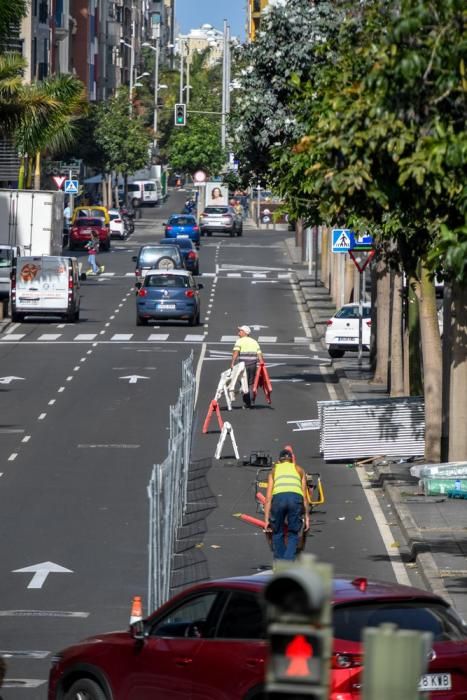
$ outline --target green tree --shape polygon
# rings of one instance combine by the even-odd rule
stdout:
[[[7,35],[13,26],[18,23],[21,18],[25,16],[27,9],[27,0],[5,0],[0,3],[0,44],[2,37]]]
[[[145,128],[141,118],[137,114],[130,117],[128,106],[128,91],[120,90],[115,96],[105,103],[98,106],[95,133],[96,143],[105,155],[105,169],[107,173],[114,171],[123,175],[125,186],[125,199],[127,195],[127,181],[128,175],[143,167],[147,164],[151,138],[151,133]]]
[[[179,127],[177,131],[173,131],[168,146],[168,151],[171,165],[173,169],[191,173],[200,169],[205,171],[211,176],[217,175],[225,163],[225,155],[221,147],[219,130],[216,123],[204,116],[196,115],[189,116],[185,127]]]

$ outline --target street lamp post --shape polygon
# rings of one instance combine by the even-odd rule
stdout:
[[[155,38],[155,46],[153,46],[147,42],[143,43],[142,45],[149,48],[154,51],[155,55],[154,76],[154,105],[153,128],[154,133],[153,142],[153,153],[156,154],[157,143],[158,115],[158,103],[159,81],[159,70],[160,48],[160,26],[157,24],[154,30],[155,32],[154,40]]]
[[[131,117],[132,111],[132,98],[133,92],[134,62],[134,51],[133,22],[132,25],[132,30],[131,45],[123,39],[120,39],[120,43],[126,47],[130,49],[130,61],[129,84],[129,111]]]

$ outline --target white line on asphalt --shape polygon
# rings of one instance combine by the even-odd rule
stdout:
[[[61,393],[65,391],[65,387],[61,387],[58,389],[58,393]]]
[[[19,323],[15,323],[10,326],[10,327],[6,332],[7,335],[13,333],[20,325]]]
[[[115,318],[115,317],[113,314],[111,317],[110,315],[110,320],[114,320]]]
[[[17,453],[13,453],[9,455],[8,461],[14,461],[16,459],[17,455]]]
[[[76,341],[90,341],[94,340],[97,334],[79,334],[73,339]]]
[[[23,688],[21,689],[30,688],[37,688],[47,682],[46,680],[37,679],[19,678],[13,678],[9,677],[4,681],[3,686],[5,688]]]
[[[260,284],[278,284],[278,281],[276,280],[258,280],[254,281],[255,280],[251,281],[252,286],[253,285]]]
[[[24,436],[21,442],[24,443],[30,442],[29,441],[31,437],[30,435],[25,435],[27,436]]]
[[[0,340],[11,342],[12,341],[18,341],[25,337],[25,334],[20,334],[8,333],[3,336]]]
[[[118,309],[119,308],[115,309],[114,313],[116,314],[119,313],[120,310]]]
[[[397,582],[404,585],[412,585],[404,565],[400,558],[399,552],[390,546],[394,543],[394,538],[388,525],[383,511],[374,492],[368,482],[365,469],[362,467],[356,467],[356,471],[374,517],[388,556],[392,566]]]
[[[202,367],[206,352],[207,344],[203,343],[201,347],[200,357],[197,364],[195,376],[196,387],[195,396],[195,407],[197,402],[200,384],[200,378],[202,370]]]
[[[0,477],[4,476],[3,475],[3,473],[0,473]]]
[[[85,357],[81,358],[80,357],[80,362],[82,362],[82,363],[86,361],[87,358]]]
[[[48,403],[49,406],[51,406],[55,404],[56,403],[56,399],[51,399]]]
[[[66,378],[66,382],[67,380],[68,382],[72,380],[73,378],[73,376],[69,376]]]
[[[42,413],[38,416],[38,420],[44,420],[47,414],[48,413]]]
[[[105,330],[101,330],[99,334],[101,335],[105,334],[106,331]]]
[[[69,618],[67,617],[76,618],[85,618],[89,617],[90,612],[82,612],[46,610],[33,610],[19,609],[17,610],[0,610],[0,617],[57,617]]]
[[[99,448],[126,449],[136,449],[141,446],[138,444],[78,444],[77,447],[80,448],[88,448],[90,449]]]
[[[0,655],[6,658],[22,658],[45,659],[50,655],[51,651],[33,650],[12,650],[0,649]]]
[[[277,341],[277,337],[273,336],[258,336],[258,342],[261,343],[261,342],[266,343],[274,343]]]
[[[38,341],[52,341],[57,339],[61,337],[62,334],[42,334],[42,335],[38,337]]]
[[[77,371],[81,368],[79,366],[75,366],[73,369],[73,371]]]

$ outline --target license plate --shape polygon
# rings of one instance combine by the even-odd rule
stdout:
[[[174,304],[158,304],[157,307],[160,310],[174,310],[176,309],[176,305]]]
[[[354,337],[338,337],[337,340],[341,342],[357,342],[358,340],[358,338]]]
[[[418,686],[419,691],[434,691],[438,690],[441,691],[448,690],[452,689],[451,673],[440,673],[438,674],[424,674],[421,678]]]
[[[93,232],[92,229],[83,229],[82,232],[85,235],[89,235],[89,237],[92,233]]]

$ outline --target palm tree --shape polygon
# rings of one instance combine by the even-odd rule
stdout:
[[[40,189],[40,170],[41,156],[44,152],[53,153],[69,147],[76,138],[76,121],[87,112],[87,102],[84,86],[77,78],[69,75],[47,78],[42,82],[24,86],[25,93],[28,105],[35,105],[36,109],[29,108],[23,113],[18,126],[15,130],[14,138],[22,156],[21,161],[19,180],[20,188],[24,183],[26,160],[29,164],[27,178],[28,187],[32,182],[34,161],[34,189]],[[45,106],[40,110],[39,105]]]
[[[11,27],[17,23],[26,13],[27,9],[27,0],[3,0],[0,4],[0,38],[5,35],[7,35]]]

